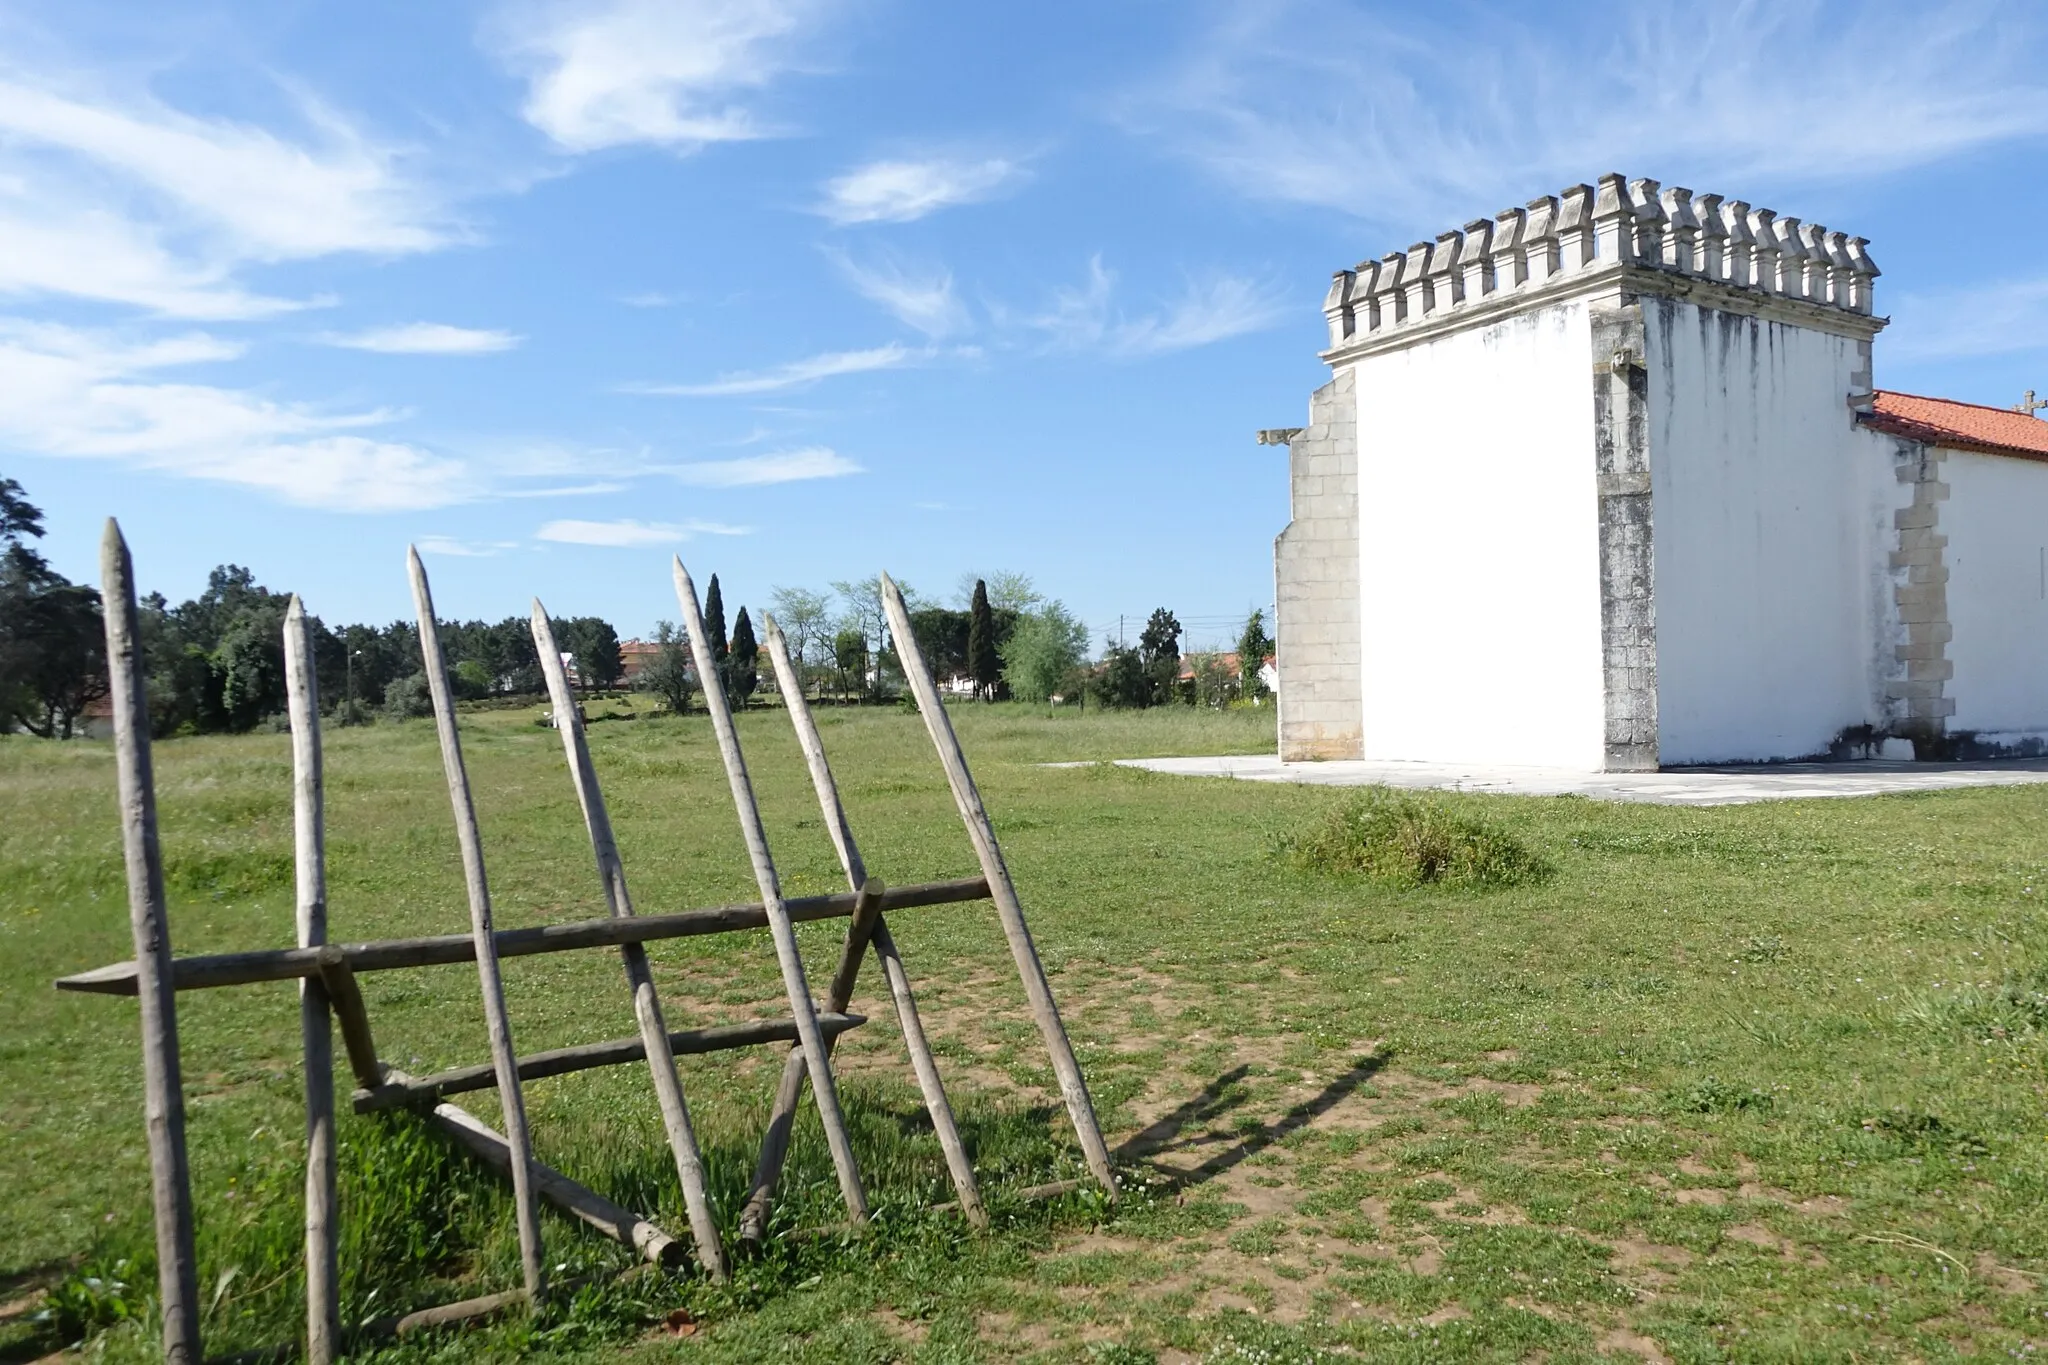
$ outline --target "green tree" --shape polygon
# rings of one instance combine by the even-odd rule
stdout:
[[[718,576],[714,573],[710,578],[703,608],[703,618],[706,635],[705,644],[715,667],[722,668],[729,652],[724,606]]]
[[[658,653],[640,670],[637,681],[639,688],[659,696],[673,715],[687,715],[691,695],[696,685],[686,634],[668,620],[656,622],[654,638]]]
[[[1273,652],[1274,645],[1265,628],[1262,609],[1255,609],[1250,615],[1240,636],[1237,647],[1239,661],[1240,695],[1247,700],[1260,701],[1269,693],[1261,675],[1261,668],[1266,657]]]
[[[850,626],[840,630],[834,638],[834,660],[839,676],[842,695],[856,687],[864,695],[867,689],[868,654],[867,639],[861,631]]]
[[[967,671],[975,686],[977,696],[984,700],[992,699],[996,685],[1004,676],[1004,658],[999,654],[995,637],[995,627],[986,582],[977,580],[971,601],[967,651]]]
[[[1155,697],[1152,675],[1145,665],[1138,649],[1108,641],[1106,645],[1102,665],[1094,677],[1094,689],[1099,700],[1107,707],[1135,709],[1151,706]]]
[[[575,657],[578,674],[583,685],[594,690],[607,691],[615,688],[624,668],[618,634],[611,624],[597,617],[577,617],[558,623],[557,641]]]
[[[1163,607],[1152,613],[1140,637],[1139,650],[1140,661],[1151,684],[1151,704],[1163,704],[1174,699],[1181,662],[1179,644],[1182,628],[1173,613]]]
[[[801,588],[777,587],[772,592],[772,616],[783,632],[792,655],[792,662],[800,682],[808,684],[810,668],[830,661],[831,644],[828,600],[825,595]]]
[[[1054,601],[1021,616],[1002,653],[1002,677],[1013,695],[1028,702],[1045,702],[1068,687],[1069,682],[1081,666],[1087,642],[1086,626],[1067,611],[1062,603]]]
[[[97,591],[85,585],[74,585],[55,571],[28,541],[43,536],[43,512],[28,502],[19,483],[0,478],[0,607],[0,734],[19,726],[45,738],[69,738],[75,723],[89,705],[107,694],[103,620]]]
[[[746,608],[741,606],[735,621],[726,671],[728,692],[735,709],[744,708],[758,687],[758,646],[752,624]]]

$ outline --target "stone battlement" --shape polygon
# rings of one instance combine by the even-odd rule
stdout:
[[[1784,300],[1869,317],[1878,268],[1867,252],[1867,240],[1717,195],[1608,174],[1595,186],[1577,185],[1388,255],[1336,274],[1324,304],[1332,352],[1451,319],[1466,310],[1486,312],[1627,270],[1653,289],[1658,278],[1706,282],[1762,299]]]

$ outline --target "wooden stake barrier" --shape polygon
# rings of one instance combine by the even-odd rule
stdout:
[[[692,651],[762,900],[767,912],[781,971],[804,1053],[816,1103],[849,1219],[858,1226],[867,1218],[867,1201],[847,1134],[823,1038],[816,1025],[814,1004],[803,968],[791,920],[783,906],[779,886],[717,666],[709,648],[696,589],[678,556],[673,565],[674,582]]]
[[[145,663],[142,657],[132,559],[116,522],[107,521],[101,554],[102,588],[124,854],[141,1021],[147,1143],[150,1161],[165,1358],[174,1365],[199,1365],[201,1358],[196,1258],[169,936],[153,783]]]
[[[620,947],[642,1043],[700,1259],[715,1280],[728,1278],[727,1260],[707,1194],[702,1159],[670,1047],[669,1037],[644,946],[631,942]],[[532,608],[532,631],[608,907],[613,918],[631,918],[634,912],[604,800],[590,758],[579,707],[570,687],[550,622],[537,598]]]
[[[59,989],[139,997],[166,1361],[200,1362],[196,1268],[175,1015],[176,991],[285,980],[298,982],[307,1090],[306,1248],[308,1315],[306,1359],[328,1365],[349,1342],[490,1316],[543,1298],[547,1289],[537,1209],[541,1198],[664,1267],[682,1264],[689,1247],[654,1224],[534,1159],[521,1092],[523,1081],[626,1062],[648,1061],[690,1215],[699,1262],[715,1277],[727,1273],[674,1056],[793,1041],[742,1223],[744,1237],[760,1237],[807,1078],[825,1129],[851,1230],[864,1225],[867,1206],[829,1066],[831,1043],[864,1020],[846,1012],[867,950],[876,952],[957,1191],[959,1211],[978,1227],[988,1220],[884,913],[982,899],[995,900],[1095,1177],[1116,1192],[1094,1116],[997,846],[891,581],[881,579],[891,627],[983,868],[983,877],[891,888],[868,876],[780,629],[764,616],[766,643],[851,893],[783,899],[735,729],[706,641],[693,583],[678,559],[675,585],[762,901],[664,915],[636,916],[577,706],[547,616],[536,601],[532,625],[607,903],[608,919],[497,931],[428,580],[416,550],[408,554],[425,668],[462,859],[471,933],[351,944],[328,943],[321,741],[311,639],[302,602],[292,597],[283,632],[293,748],[297,947],[174,959],[166,927],[132,565],[116,524],[108,522],[102,562],[124,849],[136,959],[59,979]],[[362,1113],[403,1104],[512,1181],[525,1287],[343,1331],[338,1304],[333,1028],[338,1025]],[[516,1057],[505,1007],[499,958],[593,947],[621,948],[640,1036]],[[415,1078],[379,1060],[357,973],[475,962],[491,1043],[491,1062]],[[791,1007],[790,1018],[668,1031],[642,945],[649,941],[769,928]],[[820,1013],[808,987],[794,934],[795,922],[849,917],[847,937]],[[496,1088],[506,1128],[502,1134],[445,1096]],[[1062,1182],[1024,1193],[1035,1198],[1074,1187]],[[294,1349],[280,1346],[247,1358],[286,1358]]]
[[[308,1365],[331,1365],[340,1349],[335,1092],[327,986],[321,978],[300,979],[300,1007],[306,1105],[305,1237]],[[312,645],[301,600],[295,593],[289,601],[284,627],[284,658],[293,753],[296,917],[299,947],[325,947],[327,936],[323,779],[318,697]]]
[[[460,845],[480,983],[507,1137],[514,1160],[510,1162],[525,1287],[530,1301],[537,1303],[544,1297],[546,1272],[535,1192],[532,1151],[495,948],[490,900],[476,819],[460,747],[451,694],[426,572],[415,547],[408,550],[408,566],[417,609],[424,669],[430,687],[439,741]]]
[[[885,572],[880,578],[884,609],[907,683],[912,688],[987,881],[1033,1014],[1049,1053],[1065,1102],[1091,1171],[1113,1200],[1118,1192],[1109,1153],[1102,1138],[1084,1078],[1072,1050],[992,826],[931,675],[923,662],[901,593]]]
[[[826,827],[849,883],[875,908],[869,923],[856,910],[827,999],[826,1009],[840,1012],[849,1005],[862,959],[872,944],[895,1004],[903,1037],[964,1215],[976,1228],[988,1225],[975,1179],[919,1017],[908,977],[881,914],[881,884],[869,879],[827,760],[822,741],[804,695],[803,683],[789,656],[786,640],[773,618],[764,614],[764,639],[784,702],[803,751]],[[758,1241],[765,1233],[769,1205],[786,1158],[790,1125],[799,1100],[805,1069],[802,1056],[793,1050],[782,1075],[750,1196],[741,1219],[741,1238]]]

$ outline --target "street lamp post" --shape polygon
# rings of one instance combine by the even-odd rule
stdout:
[[[353,697],[353,661],[362,651],[359,649],[346,652],[346,707],[343,724],[353,724],[355,716]]]

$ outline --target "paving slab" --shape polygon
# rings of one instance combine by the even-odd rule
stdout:
[[[1274,755],[1116,760],[1120,765],[1176,775],[1332,786],[1384,785],[1401,788],[1534,795],[1579,795],[1595,799],[1681,805],[1723,805],[1787,799],[1833,798],[2048,782],[2048,758],[1945,763],[1880,760],[1833,763],[1796,763],[1675,768],[1643,773],[1597,773],[1555,768],[1383,761],[1336,761],[1283,763]]]

